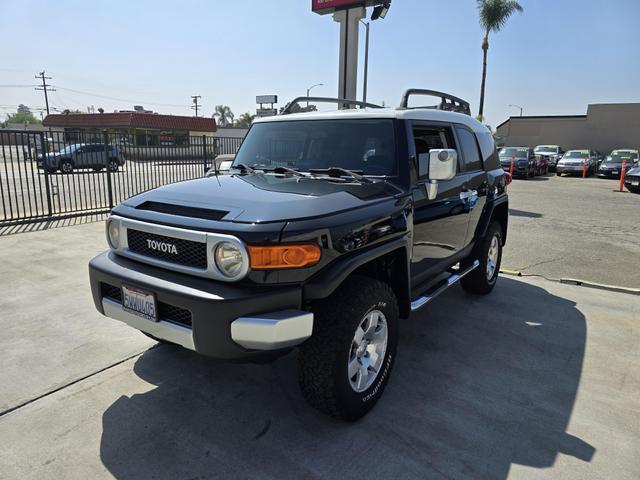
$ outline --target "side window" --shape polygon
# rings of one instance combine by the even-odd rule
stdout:
[[[453,133],[450,127],[442,127],[413,125],[413,133],[415,145],[416,158],[419,162],[421,156],[428,156],[431,149],[456,149]]]
[[[472,132],[464,128],[458,128],[455,129],[459,139],[466,172],[467,171],[479,170],[482,169],[482,161],[479,152],[475,136]]]

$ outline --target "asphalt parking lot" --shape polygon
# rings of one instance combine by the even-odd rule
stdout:
[[[640,287],[640,196],[627,191],[613,192],[619,188],[619,180],[571,177],[550,175],[529,180],[515,179],[509,188],[510,208],[508,243],[504,252],[503,267],[529,274],[536,274],[556,279],[568,277],[595,282],[636,288]]]
[[[159,345],[121,323],[99,316],[92,306],[87,279],[87,261],[106,246],[101,222],[10,235],[28,227],[0,231],[0,259],[5,294],[0,298],[3,362],[0,381],[0,478],[501,478],[606,478],[637,479],[640,475],[640,378],[640,296],[566,285],[536,277],[503,276],[492,296],[474,298],[456,287],[402,324],[398,361],[387,390],[377,409],[357,424],[340,424],[307,407],[297,388],[295,352],[271,365],[233,365],[218,363],[176,347]],[[609,214],[612,208],[629,216],[640,207],[640,196],[612,192],[615,181],[550,177],[525,182],[517,180],[511,185],[511,227],[503,266],[530,274],[584,278],[593,271],[593,281],[639,287],[629,256],[640,251],[632,223]],[[567,246],[610,246],[586,258]],[[587,263],[606,266],[605,277]],[[559,251],[565,260],[553,260]]]

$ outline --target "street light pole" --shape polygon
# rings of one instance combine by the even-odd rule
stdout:
[[[324,86],[324,84],[323,83],[319,83],[313,85],[308,88],[307,89],[307,109],[309,106],[309,101],[310,91],[314,88],[320,86]]]
[[[510,107],[519,108],[520,110],[520,117],[524,116],[523,115],[523,107],[518,105],[512,104],[507,105]]]
[[[365,47],[364,72],[363,89],[363,102],[366,103],[367,99],[368,72],[369,44],[370,28],[370,22],[365,22],[361,20],[361,24],[365,25],[366,30]]]

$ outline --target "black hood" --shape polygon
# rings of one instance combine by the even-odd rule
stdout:
[[[164,186],[139,195],[125,201],[124,205],[131,208],[162,211],[172,205],[182,206],[183,215],[188,216],[188,209],[211,210],[219,212],[221,221],[256,223],[288,221],[323,216],[370,205],[392,197],[397,191],[394,187],[383,181],[374,181],[374,183],[344,183],[323,179],[315,179],[260,173],[243,175],[223,175],[176,183]]]

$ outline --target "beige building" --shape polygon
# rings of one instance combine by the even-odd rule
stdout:
[[[533,147],[543,144],[559,145],[566,150],[571,149],[594,149],[606,154],[617,148],[640,148],[640,103],[618,103],[616,104],[589,104],[586,115],[554,116],[535,116],[511,117],[497,127],[497,135],[501,143],[510,146],[528,146]]]

